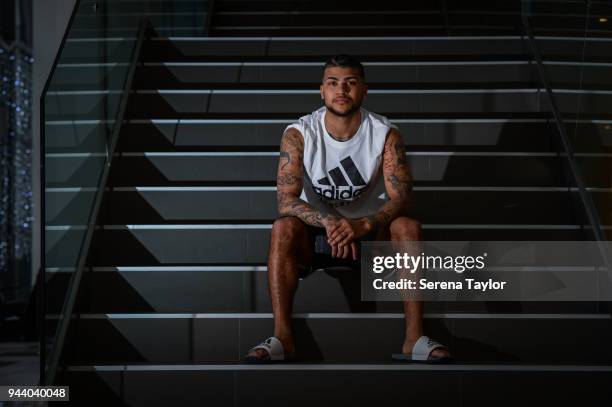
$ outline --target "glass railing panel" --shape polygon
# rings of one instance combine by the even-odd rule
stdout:
[[[51,355],[56,337],[56,329],[61,318],[67,318],[65,307],[75,270],[79,267],[86,235],[100,180],[107,160],[108,146],[117,116],[120,101],[131,58],[136,42],[135,38],[115,39],[103,31],[88,39],[76,38],[71,29],[68,33],[44,97],[44,122],[45,142],[44,146],[45,226],[46,310],[46,337],[49,345],[46,350],[47,357]],[[91,2],[80,1],[73,17],[73,26],[87,15],[91,15]]]
[[[558,138],[558,150],[562,155],[564,181],[569,189],[568,193],[574,203],[576,223],[584,227],[586,239],[595,239],[603,233],[600,223],[601,210],[599,193],[593,190],[606,182],[606,174],[600,171],[603,159],[601,145],[596,141],[597,124],[585,120],[586,111],[591,118],[601,117],[607,109],[607,96],[601,92],[600,86],[606,81],[607,68],[597,62],[607,51],[601,44],[601,39],[594,40],[588,36],[588,28],[593,22],[592,1],[555,1],[531,0],[522,2],[523,19],[528,25],[534,39],[534,43],[540,56],[543,70],[539,73],[535,57],[533,60],[534,74],[537,78],[542,96],[540,107],[543,113],[551,113],[551,122],[553,130]],[[552,113],[552,106],[547,95],[542,76],[544,76],[551,89],[560,121],[560,130]],[[595,44],[594,53],[589,58],[587,50]],[[575,154],[571,163],[567,153],[568,149]],[[585,188],[587,197],[581,195],[580,183]],[[567,143],[567,148],[563,144],[563,134]],[[548,13],[547,19],[541,18],[544,13]],[[599,233],[593,229],[600,229]]]
[[[612,224],[612,191],[612,162],[611,158],[612,150],[612,3],[608,1],[589,1],[583,55],[583,65],[581,75],[581,93],[577,109],[573,143],[580,146],[580,150],[593,155],[583,157],[580,164],[586,174],[591,174],[592,180],[590,180],[591,194],[596,205],[604,231],[609,240],[611,235],[609,228]]]
[[[70,294],[76,292],[79,271],[84,269],[96,204],[101,198],[100,185],[111,159],[112,136],[118,132],[121,103],[127,96],[128,75],[135,61],[139,35],[147,27],[149,35],[206,35],[209,3],[205,1],[135,0],[80,0],[76,4],[72,19],[41,102],[44,109],[43,125],[44,141],[43,152],[44,178],[44,254],[46,299],[45,303],[46,331],[45,363],[48,369],[59,361],[59,353],[53,351],[61,348],[63,332],[58,330],[71,314]],[[62,330],[67,332],[67,323]]]

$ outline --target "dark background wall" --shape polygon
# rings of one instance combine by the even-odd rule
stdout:
[[[0,70],[2,75],[0,103],[5,109],[1,119],[4,123],[0,145],[0,172],[2,200],[0,206],[0,226],[1,230],[0,253],[0,301],[1,305],[22,303],[28,300],[31,290],[30,262],[31,256],[31,200],[30,193],[32,186],[30,175],[31,151],[31,69],[32,23],[31,0],[7,0],[0,3],[0,38],[2,50],[0,57]]]

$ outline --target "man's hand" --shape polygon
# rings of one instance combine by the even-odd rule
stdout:
[[[347,245],[331,245],[331,257],[347,258],[350,256],[354,261],[358,261],[358,247],[356,242],[352,242]]]
[[[367,219],[363,218],[353,220],[344,218],[334,222],[330,222],[330,226],[326,226],[329,244],[344,245],[349,244],[349,243],[366,235],[372,229],[371,224]]]
[[[326,230],[329,243],[332,249],[332,257],[348,258],[349,254],[356,261],[358,258],[358,249],[355,240],[360,238],[372,230],[372,224],[368,219],[364,218],[353,220],[343,218],[341,219],[331,219],[324,223]]]

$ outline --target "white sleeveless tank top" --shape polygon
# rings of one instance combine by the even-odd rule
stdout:
[[[382,162],[385,140],[390,128],[397,128],[385,117],[361,109],[361,123],[355,135],[347,141],[339,141],[332,138],[326,130],[324,120],[327,109],[323,107],[310,114],[302,117],[296,122],[286,127],[298,129],[304,137],[304,179],[303,188],[300,198],[319,210],[338,213],[345,218],[353,219],[375,214],[387,199],[382,172]]]

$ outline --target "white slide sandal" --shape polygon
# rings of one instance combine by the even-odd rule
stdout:
[[[412,350],[412,353],[406,354],[401,353],[392,355],[392,359],[396,361],[418,363],[442,363],[449,362],[453,359],[450,356],[446,357],[432,358],[431,355],[432,351],[440,348],[447,349],[447,347],[431,339],[427,336],[421,336],[415,343]]]
[[[292,359],[291,355],[285,355],[283,346],[280,340],[273,336],[264,341],[260,344],[254,347],[249,350],[249,354],[255,351],[260,349],[265,350],[267,354],[264,356],[246,356],[244,360],[249,363],[268,363],[289,361]]]

